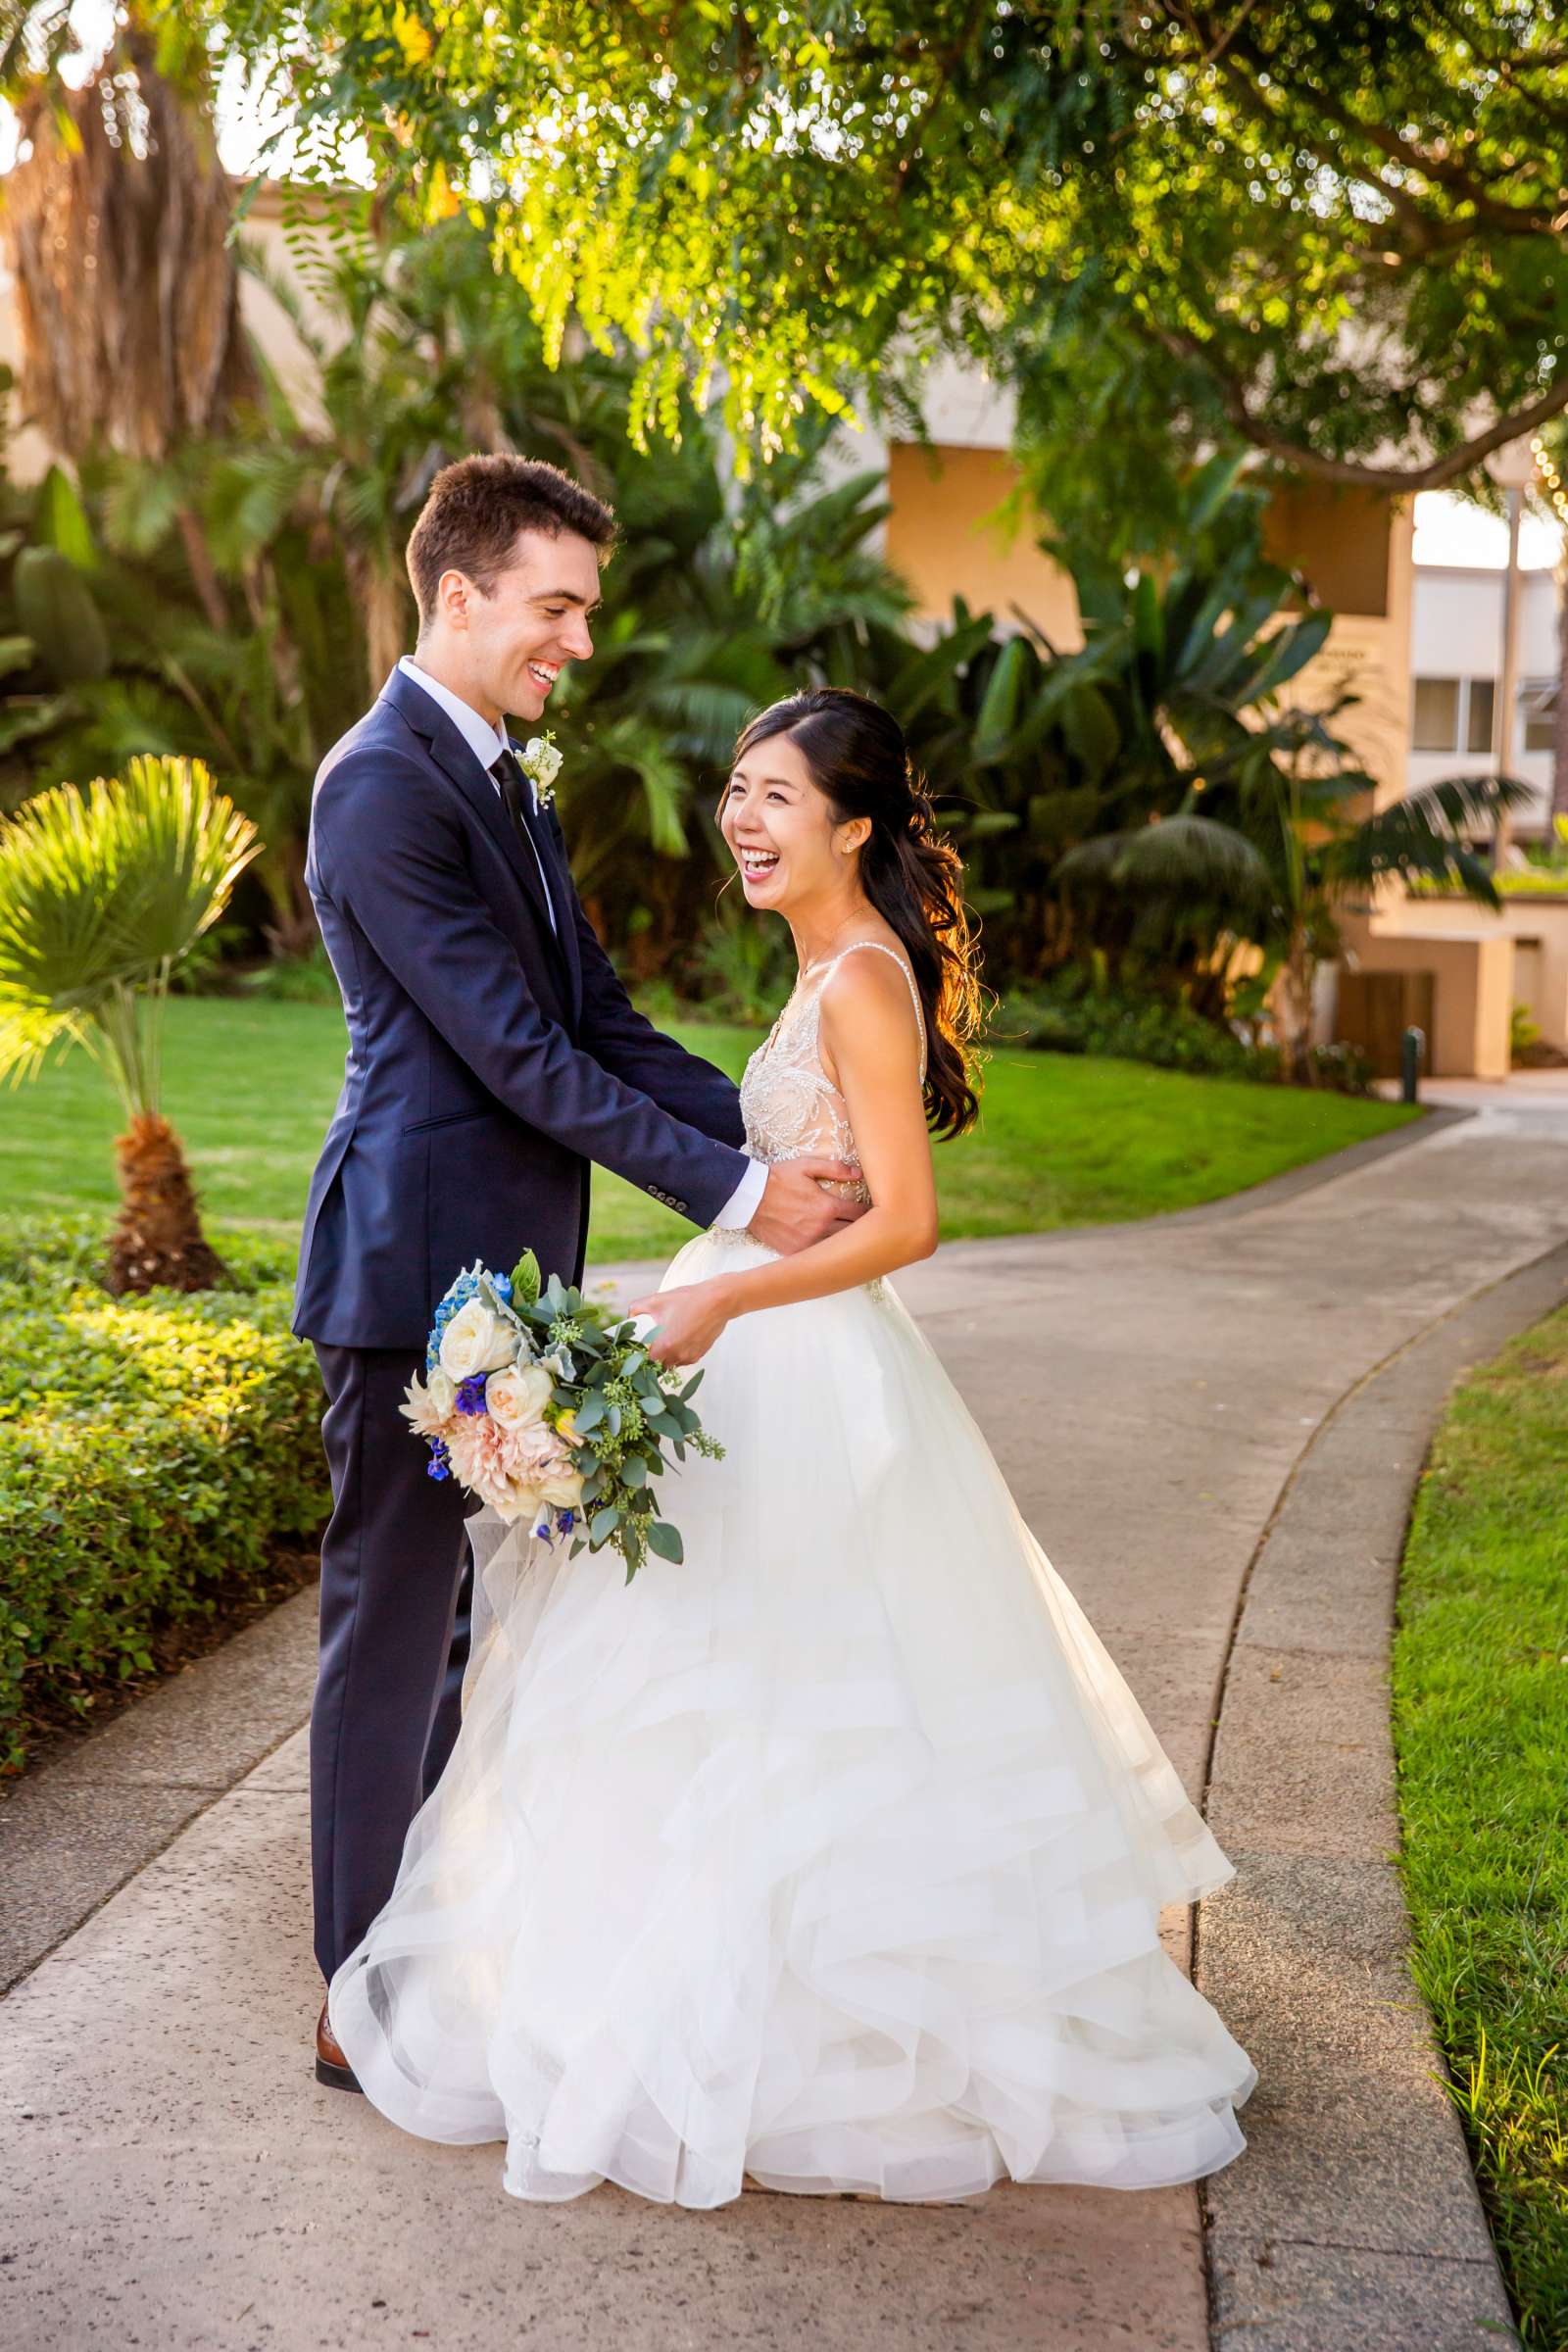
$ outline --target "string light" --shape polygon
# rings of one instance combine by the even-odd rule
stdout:
[[[1539,482],[1544,486],[1559,521],[1568,526],[1568,489],[1542,437],[1538,435],[1532,437],[1530,445]]]

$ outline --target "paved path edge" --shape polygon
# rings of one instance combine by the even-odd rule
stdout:
[[[1415,1491],[1454,1383],[1568,1298],[1568,1245],[1557,1247],[1441,1315],[1351,1387],[1315,1431],[1283,1488],[1243,1590],[1215,1720],[1205,1812],[1238,1868],[1237,1882],[1199,1907],[1195,1979],[1258,2063],[1260,2086],[1246,2114],[1250,2152],[1203,2187],[1213,2352],[1453,2352],[1518,2340],[1428,2012],[1411,1977],[1409,1925],[1397,1871],[1398,1831],[1390,1706],[1390,1659],[1399,1574]]]

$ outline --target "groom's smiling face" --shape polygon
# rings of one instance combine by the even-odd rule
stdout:
[[[587,660],[594,650],[588,619],[600,603],[599,554],[587,539],[565,532],[556,536],[529,529],[519,533],[512,560],[484,586],[456,570],[442,575],[438,600],[442,616],[456,634],[473,699],[490,710],[532,722],[544,715],[556,683],[568,662]]]

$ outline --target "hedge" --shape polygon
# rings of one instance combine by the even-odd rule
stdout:
[[[1128,1059],[1173,1070],[1270,1084],[1282,1082],[1283,1060],[1277,1046],[1248,1042],[1223,1022],[1203,1017],[1180,1001],[1085,984],[1081,973],[1075,969],[1035,990],[1011,992],[998,1006],[987,1028],[991,1044],[1013,1044],[1039,1051]],[[1372,1092],[1372,1062],[1356,1048],[1338,1044],[1312,1048],[1309,1055],[1312,1083],[1329,1090],[1362,1098]]]
[[[167,1629],[266,1593],[280,1550],[313,1540],[328,1506],[313,1352],[288,1332],[292,1252],[256,1236],[224,1234],[220,1243],[231,1280],[222,1291],[113,1300],[94,1281],[102,1231],[91,1217],[11,1224],[0,1237],[0,1772],[19,1770],[42,1730],[87,1714],[102,1693],[153,1669],[153,1641]]]

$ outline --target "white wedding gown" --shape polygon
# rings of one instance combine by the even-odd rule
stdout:
[[[442,1781],[412,1826],[395,1893],[330,1985],[330,2022],[369,2100],[405,2131],[447,2143],[506,2140],[505,2186],[519,2198],[559,2201],[611,2180],[647,2198],[708,2208],[736,2197],[746,2177],[772,2189],[921,2200],[964,2199],[1003,2180],[1138,2188],[1187,2181],[1226,2165],[1245,2145],[1233,2113],[1254,2082],[1248,2058],[1160,1945],[1157,1911],[1220,1885],[1231,1872],[1116,1670],[1023,1523],[980,1432],[897,1296],[880,1284],[735,1320],[711,1350],[700,1409],[727,1454],[669,1475],[664,1503],[684,1534],[684,1565],[651,1560],[628,1589],[616,1554],[567,1556],[489,1518],[477,1525],[476,1633],[461,1735]],[[817,1055],[820,973],[798,993],[742,1086],[751,1150],[765,1158],[854,1150],[844,1107]],[[665,1288],[768,1256],[748,1235],[694,1239],[671,1262]]]

